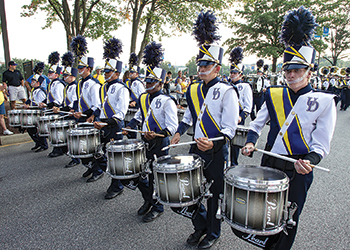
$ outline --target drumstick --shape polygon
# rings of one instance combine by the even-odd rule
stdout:
[[[121,129],[129,132],[134,132],[143,134],[147,132],[145,131],[136,130],[132,129],[123,128]],[[154,133],[155,136],[164,137],[166,137],[164,135],[160,134]]]
[[[187,142],[175,144],[171,144],[161,149],[163,151],[167,150],[167,149],[179,146],[188,145],[196,144],[198,142],[194,141],[189,141],[191,142]],[[208,139],[208,141],[216,141],[224,139],[224,138],[222,135],[221,137],[217,137]]]
[[[67,111],[60,111],[57,113],[71,114],[73,115],[74,113]],[[82,113],[81,115],[82,117],[86,117],[87,115]]]
[[[295,159],[284,156],[278,154],[263,150],[255,148],[254,150],[262,153],[268,155],[287,161],[294,163],[298,161]],[[330,172],[330,170],[326,168],[311,164],[308,164],[310,167],[324,171],[329,172]]]

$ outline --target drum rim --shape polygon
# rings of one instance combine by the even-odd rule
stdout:
[[[226,182],[227,183],[232,186],[246,190],[258,192],[279,192],[287,190],[289,187],[289,177],[282,171],[273,168],[253,165],[236,165],[238,166],[230,167],[224,171],[224,182],[226,186]],[[235,179],[233,175],[228,177],[228,172],[232,169],[238,167],[253,167],[265,170],[274,172],[282,175],[284,178],[277,180],[249,180],[247,178]]]
[[[123,142],[126,140],[115,140],[107,143],[106,146],[106,151],[109,152],[121,152],[136,151],[141,149],[145,147],[145,143],[143,140],[139,139],[129,139],[126,141],[130,144],[122,145],[112,145],[114,144]],[[135,142],[136,145],[132,144],[133,143],[131,142]],[[129,143],[130,141],[131,143]]]
[[[65,120],[61,121],[56,121],[49,123],[48,124],[48,128],[54,128],[59,127],[59,128],[72,126],[76,124],[77,123],[73,120]],[[65,126],[62,126],[63,124]],[[60,124],[61,126],[59,126]]]
[[[101,131],[93,127],[76,127],[74,128],[70,128],[67,132],[68,136],[77,136],[99,134],[100,132]],[[76,132],[83,132],[81,133],[73,134]],[[86,133],[89,132],[91,133]]]
[[[153,169],[155,172],[162,173],[175,173],[193,170],[196,169],[203,167],[203,163],[204,163],[203,159],[198,155],[197,154],[189,153],[190,154],[185,154],[165,155],[158,158],[153,161]],[[167,168],[161,167],[166,164],[158,164],[159,160],[162,160],[168,158],[175,157],[178,156],[193,156],[194,160],[191,162],[195,164],[190,165],[189,163],[185,164],[184,163],[176,164],[171,164],[174,167],[170,168],[171,167]],[[186,169],[187,166],[192,166],[187,168]],[[168,164],[169,167],[171,165],[169,164]]]
[[[52,120],[50,119],[55,120],[55,117],[57,117],[57,118],[61,116],[57,114],[52,114],[54,115],[47,115],[41,116],[39,117],[39,121],[49,121]]]

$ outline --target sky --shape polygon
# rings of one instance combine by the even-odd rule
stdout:
[[[45,24],[45,13],[41,12],[32,17],[21,17],[22,6],[31,2],[30,0],[7,0],[5,3],[10,52],[11,58],[32,59],[37,59],[46,62],[50,53],[57,50],[61,56],[67,52],[65,32],[63,25],[59,22],[53,24],[52,28],[42,30],[42,28]],[[164,49],[164,61],[170,61],[172,65],[184,65],[194,56],[198,53],[198,48],[197,43],[190,34],[192,30],[187,33],[180,36],[174,36],[170,38],[163,38],[161,42]],[[123,52],[120,58],[123,64],[127,63],[129,58],[131,34],[131,24],[123,26],[116,31],[112,32],[111,35],[121,40],[123,44]],[[95,66],[104,66],[104,60],[102,59],[103,51],[103,42],[102,38],[93,41],[87,37],[88,48],[89,52],[88,56],[95,58]],[[233,36],[233,31],[226,27],[219,25],[219,35],[222,36],[221,40],[222,44],[228,38]],[[255,64],[257,60],[255,56],[246,56],[243,60],[243,64]],[[1,39],[0,61],[4,61],[3,43]],[[228,65],[228,54],[223,59],[224,64]],[[137,45],[141,43],[141,35],[139,34]],[[225,51],[228,48],[224,47]]]

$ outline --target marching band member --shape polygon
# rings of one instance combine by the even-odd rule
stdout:
[[[93,78],[91,74],[94,66],[94,58],[85,56],[87,49],[87,44],[84,36],[79,35],[73,39],[71,44],[72,50],[74,54],[78,59],[78,73],[81,78],[77,85],[77,112],[74,113],[74,117],[80,121],[84,121],[93,122],[95,117],[93,114],[101,105],[100,93],[101,83],[97,79]],[[83,174],[83,178],[92,175],[86,182],[93,182],[103,177],[103,172],[101,169],[97,169],[93,172],[92,168],[93,158],[85,158],[81,160],[83,164],[89,169]],[[84,114],[86,116],[81,116]]]
[[[104,49],[104,59],[106,59],[104,70],[106,84],[103,85],[101,89],[101,97],[102,105],[99,111],[99,120],[102,122],[96,121],[94,123],[94,127],[102,131],[101,141],[104,145],[102,149],[104,153],[106,151],[105,144],[109,142],[111,139],[116,140],[121,140],[123,135],[117,135],[116,133],[121,131],[124,126],[124,120],[128,107],[130,94],[128,88],[119,78],[122,71],[122,62],[116,59],[122,51],[122,44],[120,40],[113,37],[105,42]],[[105,199],[111,199],[121,194],[123,190],[123,186],[120,180],[112,178],[110,185],[105,196]],[[105,171],[107,167],[107,158],[105,154],[102,154],[98,157],[95,156],[95,160],[93,168],[93,171],[101,169]]]
[[[329,152],[336,121],[336,107],[334,101],[334,95],[315,90],[313,90],[309,82],[316,52],[310,45],[309,41],[314,33],[314,29],[317,25],[313,16],[307,9],[301,7],[288,13],[282,26],[281,39],[287,47],[284,52],[284,62],[282,67],[288,86],[272,86],[266,92],[265,101],[255,120],[251,122],[246,144],[241,153],[249,156],[254,150],[255,144],[266,122],[270,120],[270,127],[265,150],[288,156],[297,160],[294,164],[277,158],[265,155],[263,156],[261,165],[284,171],[290,177],[288,199],[293,207],[297,207],[296,211],[293,216],[296,226],[289,225],[277,235],[256,237],[266,243],[265,249],[290,249],[296,236],[298,221],[306,199],[307,192],[313,180],[313,171],[309,164],[318,164]],[[248,238],[244,232],[242,238]]]
[[[32,88],[30,93],[30,97],[26,102],[24,108],[29,108],[29,106],[37,106],[41,103],[43,103],[46,98],[46,93],[45,89],[41,86],[42,82],[46,79],[38,74],[34,74],[31,80],[31,86]],[[33,127],[35,128],[27,128],[27,131],[30,136],[35,143],[35,146],[30,149],[32,150],[36,150],[33,152],[39,152],[44,151],[48,149],[48,145],[47,140],[45,137],[40,137],[37,132],[37,127]]]
[[[174,137],[170,143],[175,144],[180,141],[180,137],[193,123],[194,133],[194,138],[197,143],[191,146],[190,152],[199,155],[204,161],[204,175],[207,181],[213,183],[209,189],[213,196],[207,200],[207,209],[200,203],[189,207],[188,210],[197,210],[191,219],[194,226],[195,232],[188,237],[187,242],[190,245],[197,245],[201,249],[209,248],[217,241],[220,236],[221,230],[221,220],[216,218],[216,214],[218,207],[219,194],[223,193],[223,182],[224,158],[226,147],[223,147],[227,141],[234,137],[239,117],[239,109],[237,93],[233,87],[224,82],[221,82],[218,76],[221,66],[223,52],[223,48],[211,44],[221,38],[215,34],[218,28],[215,23],[216,19],[215,15],[211,11],[205,12],[202,11],[199,15],[194,27],[193,33],[199,43],[199,54],[197,57],[198,75],[203,82],[191,84],[186,94],[188,107]],[[226,138],[213,142],[207,138],[222,137]],[[204,235],[206,235],[203,240],[201,240]]]
[[[263,103],[264,98],[263,97],[264,94],[263,89],[264,80],[263,73],[264,60],[263,59],[259,59],[256,64],[257,66],[257,73],[258,77],[257,82],[254,86],[253,84],[253,104],[252,109],[250,114],[251,120],[254,120],[256,118],[256,114],[260,109]],[[262,85],[259,85],[258,87],[258,81],[262,82]],[[256,111],[254,110],[255,108],[256,110]]]
[[[77,85],[76,79],[78,72],[77,68],[72,68],[74,61],[74,57],[72,53],[73,52],[66,52],[62,57],[63,75],[63,79],[66,84],[65,88],[64,89],[64,99],[63,103],[62,108],[57,107],[53,107],[53,112],[58,113],[61,111],[68,111],[72,112],[71,115],[73,115],[74,111],[78,108],[73,106],[75,105],[73,104],[77,105],[77,93],[76,89]],[[77,165],[80,164],[80,160],[77,158],[72,158],[72,159],[66,166],[65,164],[65,168],[69,168]],[[68,147],[67,149],[66,145],[63,151],[66,152],[68,151]]]
[[[146,93],[145,88],[141,80],[137,77],[139,77],[140,66],[137,66],[138,61],[138,57],[135,53],[131,53],[129,60],[129,78],[131,78],[126,81],[126,84],[128,87],[130,91],[130,99],[129,108],[136,109],[138,109],[138,99],[142,93]],[[137,136],[135,132],[129,132],[128,134],[128,138],[135,139],[136,139]],[[129,121],[131,120],[127,121],[125,122],[131,122]]]
[[[162,151],[161,149],[169,145],[169,136],[174,134],[178,125],[177,109],[175,101],[169,96],[164,94],[162,90],[166,75],[166,71],[158,66],[163,59],[163,51],[161,45],[153,41],[145,47],[143,64],[148,65],[145,80],[147,93],[143,93],[139,98],[139,109],[135,116],[128,125],[127,128],[134,127],[142,122],[142,131],[147,131],[142,138],[149,145],[146,151],[146,158],[152,163],[154,159],[154,154],[158,157],[168,154],[168,150]],[[143,215],[143,222],[151,222],[160,216],[164,210],[163,206],[153,198],[154,183],[153,185],[154,176],[152,172],[147,178],[140,177],[138,187],[142,194],[144,203],[138,211],[138,215]],[[155,136],[155,133],[163,135],[164,137]],[[151,171],[153,169],[151,163]]]
[[[59,60],[60,60],[60,56],[58,52],[56,51],[57,52],[53,52],[49,55],[49,59],[50,67],[48,73],[48,77],[51,81],[48,86],[47,91],[47,95],[46,104],[43,102],[39,104],[39,107],[42,108],[46,106],[49,109],[53,109],[53,107],[60,107],[63,103],[63,99],[64,99],[63,95],[65,86],[65,84],[59,77],[61,73],[62,68],[58,66]],[[48,157],[52,157],[51,158],[60,156],[64,154],[65,153],[63,147],[54,147],[51,153],[49,153]]]
[[[346,75],[344,76],[342,92],[342,98],[341,103],[340,110],[346,111],[350,104],[350,81],[349,77],[350,71],[350,67],[347,67],[345,70]]]
[[[240,108],[239,119],[238,125],[244,125],[246,119],[249,115],[252,109],[253,103],[253,95],[251,86],[247,83],[242,81],[244,67],[242,63],[243,55],[243,50],[240,46],[231,51],[229,61],[231,62],[230,69],[230,83],[237,88],[239,96],[239,104]],[[239,147],[235,146],[231,146],[231,164],[238,165]]]

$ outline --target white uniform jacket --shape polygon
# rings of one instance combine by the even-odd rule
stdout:
[[[166,129],[169,136],[174,134],[178,126],[178,122],[177,109],[175,102],[172,98],[162,93],[162,91],[159,91],[151,96],[151,95],[147,93],[141,94],[139,99],[140,107],[134,117],[138,122],[143,122],[142,127],[142,131],[151,131],[158,132]]]
[[[193,124],[195,133],[193,138],[202,138],[200,137],[214,138],[220,132],[224,134],[231,139],[234,137],[239,117],[239,107],[237,94],[233,87],[223,82],[219,82],[219,78],[216,78],[206,85],[203,83],[199,83],[191,84],[186,92],[186,96],[188,107],[184,115],[182,122],[183,122],[191,126]]]
[[[123,121],[127,112],[128,107],[129,103],[129,91],[125,84],[118,79],[108,83],[108,82],[101,87],[101,99],[103,103],[101,108],[100,119],[114,118],[120,120],[118,121]]]
[[[255,120],[250,123],[249,129],[260,135],[262,129],[266,123],[270,120],[270,129],[268,137],[268,144],[272,147],[271,152],[286,155],[293,155],[306,154],[310,152],[315,152],[324,158],[330,151],[330,144],[334,131],[336,120],[336,109],[333,94],[313,90],[309,84],[308,86],[299,91],[297,95],[293,94],[291,90],[287,87],[270,87],[267,91],[265,97],[265,101]]]
[[[94,78],[90,75],[89,76],[79,82],[77,88],[78,102],[78,106],[79,112],[84,112],[87,110],[91,109],[92,111],[96,111],[96,109],[101,108],[100,90],[101,84]]]
[[[48,85],[47,102],[48,103],[54,103],[58,106],[62,105],[63,104],[64,96],[64,90],[65,86],[63,82],[59,79],[55,79]]]
[[[141,80],[137,78],[136,79],[127,81],[127,83],[126,83],[130,90],[131,91],[130,96],[130,101],[137,101],[141,94],[146,92],[145,88]]]

